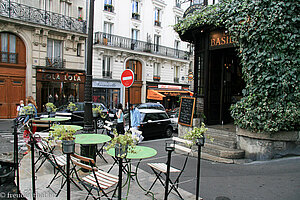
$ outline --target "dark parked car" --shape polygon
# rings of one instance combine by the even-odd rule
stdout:
[[[146,138],[149,138],[157,136],[161,136],[170,137],[173,135],[173,127],[172,129],[171,121],[165,111],[154,109],[139,109],[139,110],[141,114],[141,124],[139,130],[142,131],[142,135]]]
[[[141,114],[141,125],[139,130],[143,132],[143,137],[148,138],[156,136],[160,136],[171,137],[173,134],[173,128],[171,124],[171,121],[169,117],[165,111],[154,109],[139,109],[139,110]]]
[[[74,104],[76,105],[77,109],[76,111],[70,112],[67,108],[68,105],[65,105],[59,108],[55,114],[57,116],[65,116],[64,113],[72,113],[70,123],[83,126],[84,122],[84,102],[75,102]],[[98,129],[103,128],[103,127],[105,120],[110,120],[110,116],[114,117],[113,116],[113,115],[109,113],[109,110],[101,103],[92,103],[92,108],[94,108],[100,106],[100,107],[102,110],[102,114],[105,115],[105,118],[103,118],[99,116],[96,118],[92,118],[94,119],[93,123],[97,122],[96,123]]]
[[[136,107],[139,109],[155,109],[165,111],[165,109],[163,105],[159,103],[143,103],[141,104],[140,104]]]

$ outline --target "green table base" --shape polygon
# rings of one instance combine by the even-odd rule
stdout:
[[[75,143],[80,144],[99,144],[107,142],[111,140],[111,137],[107,136],[109,135],[99,134],[81,134],[79,135],[75,135]]]

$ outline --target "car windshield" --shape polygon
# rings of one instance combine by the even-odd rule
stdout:
[[[138,107],[138,109],[152,109],[165,110],[163,106],[161,104],[151,103],[146,103],[144,104],[140,104]]]

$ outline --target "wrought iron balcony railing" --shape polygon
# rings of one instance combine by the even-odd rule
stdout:
[[[190,55],[190,53],[189,52],[176,49],[158,45],[156,44],[151,43],[132,39],[105,33],[101,32],[96,32],[95,35],[94,40],[94,44],[98,44],[115,47],[132,50],[137,51],[150,53],[170,57],[188,60]]]
[[[46,60],[46,67],[58,68],[62,69],[60,68],[65,68],[65,60],[61,58],[57,57],[59,58],[51,58],[47,57],[45,58]]]
[[[112,78],[112,72],[110,71],[102,71],[102,76],[105,78]]]
[[[32,23],[42,25],[48,26],[64,30],[72,31],[82,33],[86,33],[86,21],[81,20],[63,15],[36,8],[10,1],[11,0],[1,0],[0,3],[0,16],[23,21]]]
[[[18,55],[17,53],[3,52],[1,50],[0,55],[0,62],[5,63],[18,64]]]

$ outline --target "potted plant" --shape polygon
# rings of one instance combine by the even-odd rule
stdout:
[[[130,153],[134,153],[135,151],[134,149],[138,140],[137,138],[136,138],[132,135],[130,130],[126,131],[124,135],[120,134],[117,133],[116,129],[113,129],[114,137],[110,142],[110,144],[104,148],[107,150],[108,150],[112,148],[115,148],[115,153],[116,157],[124,158],[126,157],[128,152]]]
[[[72,113],[72,111],[76,111],[78,109],[74,103],[70,102],[67,107],[67,109],[71,111]]]
[[[75,149],[75,139],[74,135],[76,131],[74,128],[70,127],[66,127],[62,125],[55,125],[52,127],[53,131],[50,131],[50,135],[53,140],[56,141],[61,140],[62,142],[62,149],[64,153],[73,153]]]
[[[201,127],[195,127],[190,131],[186,134],[184,135],[184,139],[189,140],[193,142],[191,145],[193,145],[199,143],[201,139],[203,141],[202,143],[204,144],[204,133],[207,132],[208,129],[206,128],[204,123],[202,121]],[[210,139],[212,141],[214,140],[208,135],[206,137]]]
[[[47,112],[55,112],[57,110],[55,105],[53,103],[49,102],[45,104]]]
[[[78,18],[78,21],[82,21],[83,20],[81,14]]]
[[[31,106],[24,106],[21,111],[20,115],[33,115],[34,111],[34,108]]]
[[[98,107],[92,108],[93,117],[98,117],[99,114],[101,114],[102,110],[100,107],[101,106],[96,106]]]

